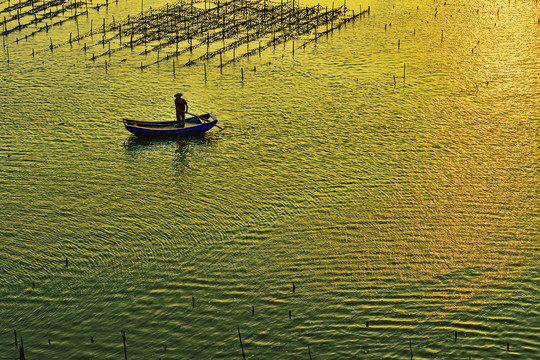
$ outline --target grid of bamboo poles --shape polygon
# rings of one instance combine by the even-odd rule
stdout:
[[[347,9],[345,3],[339,7],[302,6],[295,0],[278,2],[265,0],[182,0],[175,3],[136,13],[118,21],[113,17],[95,25],[91,19],[89,31],[82,33],[70,34],[68,40],[54,41],[51,37],[49,46],[36,52],[32,50],[32,55],[67,45],[79,44],[90,60],[94,61],[108,56],[110,65],[112,55],[124,51],[131,53],[127,56],[144,55],[144,60],[140,64],[141,69],[173,59],[181,67],[218,57],[220,67],[254,55],[272,47],[291,41],[301,43],[301,47],[326,35],[361,16],[367,14],[369,10],[355,12]],[[69,21],[78,21],[78,17],[104,6],[109,6],[109,2],[92,4],[75,0],[29,0],[16,2],[4,0],[4,7],[0,12],[4,15],[0,35],[7,36],[14,32],[29,28],[35,29],[24,37],[32,36]]]

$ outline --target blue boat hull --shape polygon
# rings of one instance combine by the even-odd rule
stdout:
[[[178,123],[175,121],[167,121],[157,122],[136,120],[124,118],[123,120],[125,128],[130,132],[138,137],[175,137],[195,135],[201,135],[215,126],[217,122],[217,118],[211,113],[207,113],[199,116],[193,116],[185,119],[185,127],[182,128],[174,126]]]

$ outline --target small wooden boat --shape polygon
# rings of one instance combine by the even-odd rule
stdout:
[[[130,132],[138,137],[169,137],[193,135],[198,135],[203,134],[215,126],[217,122],[215,115],[211,113],[185,118],[185,126],[182,128],[177,126],[177,121],[160,121],[160,122],[136,120],[124,118],[123,121],[125,128]]]

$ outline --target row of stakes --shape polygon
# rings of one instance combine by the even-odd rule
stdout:
[[[99,12],[100,8],[109,6],[109,0],[104,3],[98,3],[94,4],[75,0],[52,0],[48,1],[28,0],[11,3],[11,0],[9,0],[6,7],[0,10],[0,15],[3,15],[3,20],[0,27],[0,36],[6,36],[18,31],[22,31],[28,28],[35,28],[37,29],[24,36],[25,40],[41,32],[48,32],[52,27],[60,26],[69,21],[78,21],[79,17],[84,15],[88,16],[90,10],[95,10]],[[115,0],[117,5],[119,0]],[[19,37],[15,42],[19,42]]]
[[[144,45],[142,56],[157,51],[157,60],[146,64],[140,63],[141,70],[172,58],[172,70],[175,74],[179,55],[206,47],[206,52],[194,59],[189,59],[183,66],[188,66],[202,60],[207,60],[219,55],[221,73],[224,66],[254,55],[270,47],[292,40],[292,52],[294,57],[295,45],[294,39],[303,37],[304,41],[300,48],[337,29],[360,16],[371,13],[369,8],[356,14],[352,9],[352,16],[346,16],[348,10],[345,2],[340,8],[302,7],[294,1],[277,4],[265,0],[261,1],[235,0],[221,3],[217,0],[212,4],[210,0],[204,0],[204,10],[199,2],[191,0],[145,12],[141,11],[140,15],[117,23],[114,17],[108,25],[104,19],[103,24],[95,29],[91,20],[90,31],[81,36],[78,25],[78,17],[85,14],[88,18],[89,9],[98,10],[109,5],[109,0],[89,6],[88,2],[59,0],[30,0],[14,2],[7,0],[7,6],[0,13],[10,13],[9,22],[6,15],[0,29],[9,64],[9,50],[6,46],[5,39],[12,32],[36,25],[37,29],[23,38],[26,39],[50,28],[72,20],[77,21],[77,36],[70,33],[69,40],[56,44],[50,39],[49,50],[68,44],[79,43],[89,37],[93,40],[94,36],[102,36],[101,40],[89,45],[85,42],[82,49],[86,52],[107,44],[108,50],[97,54],[93,52],[90,60],[95,61],[102,57],[108,56],[109,60],[104,62],[105,72],[111,64],[111,54],[127,48],[132,49]],[[50,24],[45,21],[50,20],[71,10],[71,15]],[[242,44],[246,44],[246,52],[237,57],[236,50]],[[394,76],[394,88],[399,77],[405,80],[405,64],[402,76]],[[224,62],[224,54],[232,50],[232,58]],[[33,15],[33,19],[23,24],[20,19]],[[111,48],[112,40],[118,40],[118,48]],[[258,41],[258,46],[249,50],[250,43]],[[215,45],[221,40],[223,44],[221,48],[215,49]],[[207,79],[206,63],[204,64],[204,75]],[[444,38],[444,33],[441,29],[441,44]],[[242,82],[244,79],[244,68],[241,72]],[[8,29],[8,23],[17,23]],[[392,25],[385,23],[385,30]],[[167,54],[160,57],[160,51]],[[401,41],[396,43],[399,50]],[[475,46],[471,51],[474,55]],[[437,17],[437,10],[433,16]],[[33,49],[32,56],[36,56]]]
[[[173,59],[173,73],[177,66],[187,66],[219,56],[220,60],[220,68],[244,58],[248,58],[269,48],[292,41],[294,56],[295,40],[303,42],[298,48],[304,48],[310,43],[336,30],[362,16],[370,14],[370,9],[357,11],[347,9],[346,3],[339,7],[301,6],[296,0],[275,2],[264,0],[216,0],[212,3],[204,0],[204,5],[193,0],[183,0],[178,3],[170,4],[131,16],[119,21],[114,18],[108,24],[104,18],[102,23],[94,27],[94,21],[90,19],[90,30],[82,35],[79,30],[78,22],[81,15],[88,15],[89,9],[98,9],[109,4],[98,4],[89,7],[88,3],[74,0],[68,4],[63,0],[57,0],[38,2],[34,0],[28,0],[7,6],[2,12],[17,12],[8,19],[5,15],[0,27],[4,45],[8,35],[17,30],[21,30],[31,26],[38,27],[32,32],[24,36],[25,40],[52,27],[71,21],[77,22],[77,34],[70,33],[69,39],[55,44],[51,38],[48,48],[36,51],[32,49],[32,57],[41,52],[50,51],[62,46],[84,43],[80,49],[91,55],[88,60],[95,61],[106,56],[110,60],[105,62],[105,69],[110,66],[112,54],[129,49],[132,53],[138,50],[139,56],[157,53],[156,60],[140,64],[140,70]],[[188,61],[180,65],[177,60],[179,56],[187,53],[191,55]],[[232,53],[232,58],[224,60],[225,53]],[[245,52],[237,51],[244,44],[246,48]],[[191,58],[194,52],[198,52],[198,56]],[[72,15],[64,16],[69,10]],[[17,38],[14,42],[18,43],[21,39]],[[62,15],[62,19],[53,21]],[[52,20],[50,24],[45,20]],[[119,61],[125,62],[125,58]]]
[[[20,336],[20,344],[19,346],[17,332],[18,331],[14,330],[15,346],[19,351],[19,360],[25,360],[23,340],[22,336]],[[240,327],[237,326],[238,334],[242,355],[244,360],[246,359],[246,357],[241,335]],[[123,342],[123,347],[125,359],[127,360],[127,353],[126,336],[125,331],[121,331]],[[409,339],[410,355],[411,360],[413,359],[412,339]],[[307,350],[309,358],[311,360],[311,349],[309,343],[307,346]],[[458,338],[458,333],[457,329],[454,333],[454,341],[457,342]],[[192,308],[195,309],[195,297],[192,297]],[[295,293],[296,287],[295,283],[292,283],[292,292]],[[291,321],[292,318],[292,312],[290,309],[288,312],[288,316]],[[506,351],[510,351],[510,344],[506,342]],[[255,306],[252,306],[251,311],[253,316],[255,313]],[[91,337],[89,342],[94,343],[94,337]],[[33,280],[32,284],[32,288],[35,289],[35,283]],[[68,258],[65,259],[66,265],[68,267]],[[365,325],[369,328],[369,321],[367,321]],[[51,344],[51,340],[49,338],[48,342],[49,346]],[[165,351],[167,348],[165,345]]]
[[[23,339],[20,335],[20,346],[18,343],[18,339],[16,330],[14,330],[15,343],[15,347],[19,349],[19,360],[25,360],[24,350]],[[246,359],[246,357],[241,335],[240,326],[237,327],[239,340],[242,355],[244,360]],[[127,360],[127,353],[126,336],[125,331],[122,330],[121,332],[123,343],[123,348],[125,360]],[[411,360],[413,360],[413,354],[412,339],[409,339],[410,356]],[[309,343],[307,346],[307,352],[310,360],[312,359],[311,354],[311,349]],[[459,332],[455,331],[455,342],[457,342]],[[506,351],[510,351],[510,344],[506,342]],[[195,301],[194,297],[192,298],[193,304],[193,309],[195,306]],[[289,319],[292,319],[291,311],[289,311]],[[90,340],[94,344],[94,339],[92,336]],[[252,314],[254,314],[254,306],[252,306]],[[366,322],[366,327],[369,327],[369,322]],[[49,346],[51,343],[51,339],[48,340]],[[168,350],[166,344],[164,350]]]

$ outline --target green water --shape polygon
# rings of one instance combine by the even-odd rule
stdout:
[[[468,4],[404,1],[346,2],[355,11],[369,7],[372,13],[299,50],[300,40],[286,43],[224,68],[221,75],[218,58],[204,63],[172,69],[172,61],[140,70],[139,64],[153,58],[129,50],[92,62],[79,44],[48,51],[49,41],[64,42],[77,27],[73,21],[17,43],[26,32],[9,34],[0,56],[0,358],[16,358],[22,335],[26,359],[123,359],[124,349],[121,332],[125,330],[128,359],[242,359],[238,327],[247,359],[309,359],[309,351],[313,359],[409,359],[451,359],[537,359],[540,355],[539,286],[539,192],[540,4],[533,0],[479,0]],[[224,130],[213,129],[201,138],[143,142],[129,136],[119,121],[124,117],[152,120],[174,119],[173,94],[183,92],[193,112],[214,112]],[[140,11],[141,3],[122,0],[78,20],[81,33],[115,15],[117,20]],[[142,6],[162,6],[165,2],[154,2]]]

